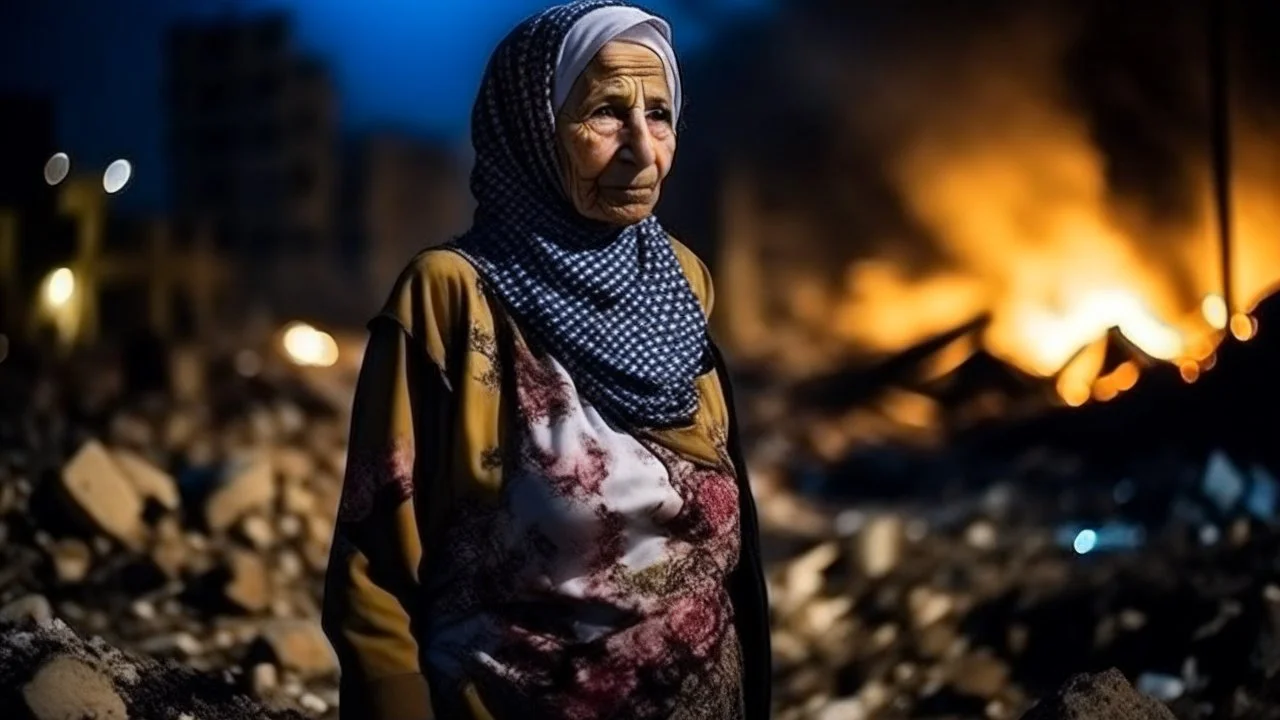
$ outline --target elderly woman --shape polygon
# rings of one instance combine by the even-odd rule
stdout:
[[[771,674],[767,614],[755,512],[737,438],[727,376],[706,329],[714,295],[707,270],[690,251],[666,234],[652,212],[673,160],[683,92],[666,21],[611,0],[586,0],[549,9],[521,23],[497,48],[487,68],[473,114],[475,219],[472,229],[453,243],[420,253],[403,273],[383,311],[374,320],[355,400],[349,456],[325,598],[325,627],[341,661],[343,718],[470,718],[767,718]]]

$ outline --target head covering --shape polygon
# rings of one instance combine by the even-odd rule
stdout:
[[[671,43],[671,30],[668,23],[637,8],[628,6],[611,6],[590,11],[576,22],[570,29],[561,45],[556,62],[556,70],[553,88],[552,106],[557,112],[561,109],[577,79],[604,45],[613,40],[623,40],[639,44],[652,50],[663,62],[668,88],[672,96],[674,114],[678,119],[682,104],[682,90],[674,50]]]
[[[590,13],[604,9],[636,9],[615,0],[580,0],[548,9],[524,21],[499,44],[486,69],[472,115],[472,140],[476,156],[470,184],[477,203],[473,228],[454,242],[454,247],[470,259],[532,341],[542,346],[570,373],[581,396],[605,416],[643,426],[666,426],[687,421],[698,406],[694,380],[706,367],[707,323],[665,231],[654,216],[620,229],[580,216],[564,192],[557,156],[553,97],[559,60],[585,55],[581,47],[564,47],[571,34],[585,45],[602,44],[634,26],[616,22],[595,26]],[[638,10],[637,23],[666,23]],[[580,22],[591,23],[595,30],[573,34]]]

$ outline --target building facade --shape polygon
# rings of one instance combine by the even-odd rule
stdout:
[[[326,67],[296,49],[288,16],[275,13],[245,17],[235,15],[173,27],[168,37],[165,96],[168,113],[168,148],[172,163],[173,209],[178,221],[209,221],[217,244],[236,261],[239,296],[256,306],[265,305],[278,314],[323,314],[322,306],[336,304],[344,281],[334,214],[339,177],[337,94]],[[307,311],[313,301],[318,309]]]

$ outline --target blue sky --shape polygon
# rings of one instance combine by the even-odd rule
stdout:
[[[342,94],[342,125],[349,132],[387,124],[464,142],[470,104],[490,49],[515,22],[553,2],[532,0],[220,0],[20,0],[0,15],[0,90],[29,90],[53,95],[58,107],[57,140],[79,168],[101,168],[118,156],[128,158],[135,164],[135,182],[121,200],[123,206],[152,211],[164,204],[163,114],[159,90],[164,29],[176,20],[234,12],[248,13],[284,7],[294,14],[299,44],[328,61]],[[678,52],[695,52],[726,22],[768,9],[773,0],[653,0],[643,4],[673,21]]]

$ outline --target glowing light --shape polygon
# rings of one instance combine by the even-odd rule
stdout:
[[[60,152],[51,156],[45,164],[43,173],[46,183],[51,186],[56,186],[65,180],[69,173],[70,167],[70,158],[66,153]]]
[[[118,159],[109,164],[103,175],[103,189],[109,194],[114,194],[123,190],[130,180],[132,175],[132,165],[128,160]]]
[[[1198,364],[1193,361],[1186,360],[1179,363],[1179,372],[1183,380],[1188,383],[1193,383],[1197,381],[1201,374],[1201,370]]]
[[[1088,529],[1084,529],[1077,534],[1073,542],[1073,548],[1077,554],[1083,555],[1088,553],[1096,548],[1098,539],[1097,534],[1094,530]]]
[[[1240,312],[1232,317],[1230,323],[1230,330],[1232,335],[1238,340],[1243,341],[1247,341],[1251,339],[1256,335],[1257,329],[1257,324],[1256,319]]]
[[[55,269],[46,279],[44,290],[44,299],[50,308],[60,308],[66,305],[71,299],[75,291],[76,281],[73,272],[67,267]]]
[[[282,338],[283,347],[289,359],[299,365],[315,367],[331,367],[337,362],[339,354],[337,343],[332,336],[307,324],[298,322],[290,325],[285,329]]]
[[[1126,361],[1117,367],[1109,376],[1115,384],[1116,388],[1121,391],[1127,391],[1135,386],[1140,376],[1138,366],[1133,361]]]
[[[1201,304],[1201,309],[1202,315],[1208,324],[1212,327],[1220,330],[1226,328],[1228,317],[1228,310],[1224,299],[1221,295],[1215,294],[1209,294],[1204,297]]]
[[[1079,407],[1089,400],[1091,392],[1087,386],[1073,384],[1059,388],[1060,395],[1067,404],[1072,407]]]

